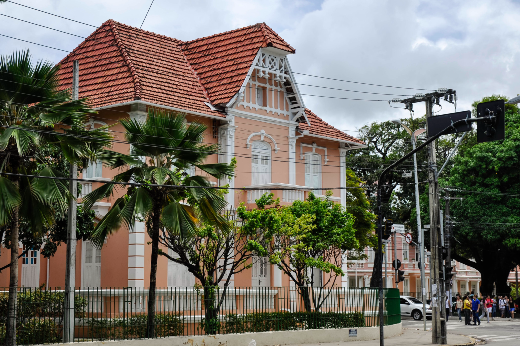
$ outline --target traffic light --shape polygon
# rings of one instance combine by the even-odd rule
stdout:
[[[383,234],[382,239],[387,240],[388,240],[391,235],[391,230],[393,223],[394,222],[390,219],[386,219],[385,222],[383,230]]]
[[[400,282],[404,281],[404,276],[405,272],[401,270],[399,270],[397,271],[398,277],[398,282]]]
[[[401,266],[401,261],[399,259],[395,259],[397,260],[392,261],[392,265],[394,269],[399,269]]]
[[[448,249],[445,247],[441,247],[441,252],[442,260],[446,260],[448,255]]]
[[[505,104],[504,100],[498,100],[477,104],[477,116],[480,117],[494,116],[494,118],[489,120],[479,121],[477,124],[477,143],[501,140],[505,138],[505,119],[504,121]]]
[[[445,279],[446,281],[450,281],[452,278],[454,274],[452,273],[453,267],[451,265],[447,265],[446,267],[445,265]]]

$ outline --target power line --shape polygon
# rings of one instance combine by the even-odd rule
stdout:
[[[97,26],[82,22],[72,19],[68,18],[58,15],[48,12],[32,7],[15,2],[10,0],[6,0],[6,2],[7,2],[20,6],[33,10],[47,14],[53,16],[63,19],[67,20],[88,26],[97,28]]]
[[[147,12],[141,24],[140,29],[142,29],[142,27],[145,21],[152,6],[154,2],[154,0],[152,0]]]
[[[39,24],[25,20],[7,15],[0,13],[0,15],[13,19],[24,22],[30,24],[38,26],[55,31],[69,35],[81,38],[86,39],[85,37],[74,34],[64,31],[53,28]]]
[[[354,81],[339,79],[338,78],[326,77],[314,75],[303,73],[292,71],[293,73],[305,76],[316,78],[324,79],[343,82],[356,84],[374,86],[378,87],[393,88],[412,90],[433,91],[432,89],[428,89],[409,87],[402,87],[398,86],[386,85],[370,83]]]
[[[3,34],[0,33],[0,35],[6,37],[20,41],[36,45],[51,49],[52,49],[69,53],[69,52],[63,49],[57,48],[34,42],[22,39]]]

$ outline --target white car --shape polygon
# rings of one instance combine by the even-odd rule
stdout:
[[[416,298],[409,296],[400,296],[400,300],[401,314],[403,316],[411,316],[415,320],[421,320],[423,316],[422,310],[423,308],[423,303]],[[430,304],[426,304],[426,318],[428,319],[432,317],[432,312]]]

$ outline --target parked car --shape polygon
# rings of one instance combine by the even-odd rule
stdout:
[[[421,320],[423,316],[423,311],[422,313],[423,306],[422,302],[416,298],[409,296],[400,296],[400,300],[401,314],[403,316],[411,316],[415,320]],[[431,320],[432,315],[432,311],[430,305],[426,303],[426,318]]]

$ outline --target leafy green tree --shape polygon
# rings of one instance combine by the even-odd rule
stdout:
[[[273,194],[265,195],[257,201],[258,209],[247,211],[243,205],[239,209],[239,215],[243,221],[243,228],[250,234],[263,234],[267,239],[272,238],[272,245],[267,247],[262,244],[253,244],[252,249],[260,256],[269,256],[270,262],[274,264],[294,282],[303,300],[306,310],[310,312],[313,307],[318,311],[330,292],[322,288],[333,286],[338,276],[344,276],[341,266],[344,253],[349,250],[358,250],[360,242],[356,238],[356,233],[353,227],[354,217],[345,210],[341,205],[334,203],[328,198],[330,191],[325,199],[316,198],[312,192],[306,201],[296,201],[290,206],[280,207],[277,201],[272,199]],[[316,295],[312,287],[318,287]],[[275,205],[271,208],[264,208],[269,205]],[[315,282],[318,277],[320,282]]]
[[[222,229],[209,225],[198,226],[190,237],[185,237],[180,234],[164,229],[161,234],[160,243],[170,250],[173,256],[166,252],[160,251],[159,254],[165,256],[171,261],[184,266],[198,280],[204,291],[204,307],[205,311],[204,328],[206,334],[216,334],[220,327],[218,316],[225,299],[232,275],[237,274],[252,266],[253,254],[251,243],[267,246],[266,235],[257,233],[249,233],[243,228],[236,225]]]
[[[371,205],[365,190],[362,186],[365,183],[350,169],[346,169],[346,211],[354,217],[353,227],[355,231],[355,236],[359,243],[358,250],[363,251],[366,247],[370,247],[374,248],[377,244],[377,238],[374,232],[375,230],[376,215],[371,210]],[[356,259],[355,251],[348,255],[352,259]],[[359,257],[360,253],[356,256]]]
[[[463,197],[461,201],[452,202],[450,210],[453,224],[452,258],[478,270],[482,276],[481,291],[486,294],[491,293],[495,283],[497,292],[508,295],[507,277],[510,271],[519,263],[520,253],[520,185],[520,114],[516,105],[506,105],[505,117],[506,125],[506,138],[501,141],[476,143],[474,133],[470,134],[468,143],[454,159],[454,163],[449,178],[440,183],[455,188],[450,191],[451,196]],[[493,95],[473,104],[474,110],[478,103],[507,98],[497,95]]]
[[[204,164],[204,160],[210,155],[217,153],[217,145],[202,144],[205,125],[194,123],[187,125],[184,115],[160,111],[150,110],[144,123],[137,120],[120,120],[126,131],[125,139],[132,144],[132,151],[130,155],[108,153],[104,159],[112,169],[127,169],[113,177],[112,183],[107,183],[84,197],[84,205],[88,209],[97,201],[113,194],[115,183],[138,184],[128,187],[126,194],[116,200],[109,211],[97,225],[92,238],[98,246],[102,246],[107,236],[120,229],[123,223],[128,227],[132,227],[136,220],[144,219],[148,233],[152,241],[150,280],[148,306],[148,337],[155,337],[155,299],[157,264],[160,234],[163,227],[173,234],[184,237],[192,237],[198,223],[204,223],[224,230],[230,227],[226,219],[221,214],[227,204],[221,194],[214,189],[206,177],[200,175],[188,176],[185,172],[189,167],[194,166],[210,176],[218,178],[233,175],[234,165],[222,164]]]
[[[87,132],[82,125],[92,113],[84,100],[72,101],[67,93],[58,91],[58,83],[57,72],[59,67],[46,62],[33,63],[28,51],[0,57],[0,159],[2,176],[0,176],[0,227],[6,227],[8,245],[11,250],[11,258],[7,328],[5,345],[14,346],[16,343],[16,298],[18,282],[18,246],[20,226],[25,224],[36,239],[41,238],[45,229],[54,223],[56,214],[65,213],[68,206],[69,193],[67,184],[62,180],[52,179],[58,177],[62,174],[48,165],[41,165],[47,146],[59,149],[68,162],[82,163],[94,157],[95,150],[109,144],[110,136],[104,132]],[[29,175],[37,175],[48,178],[34,178]]]

